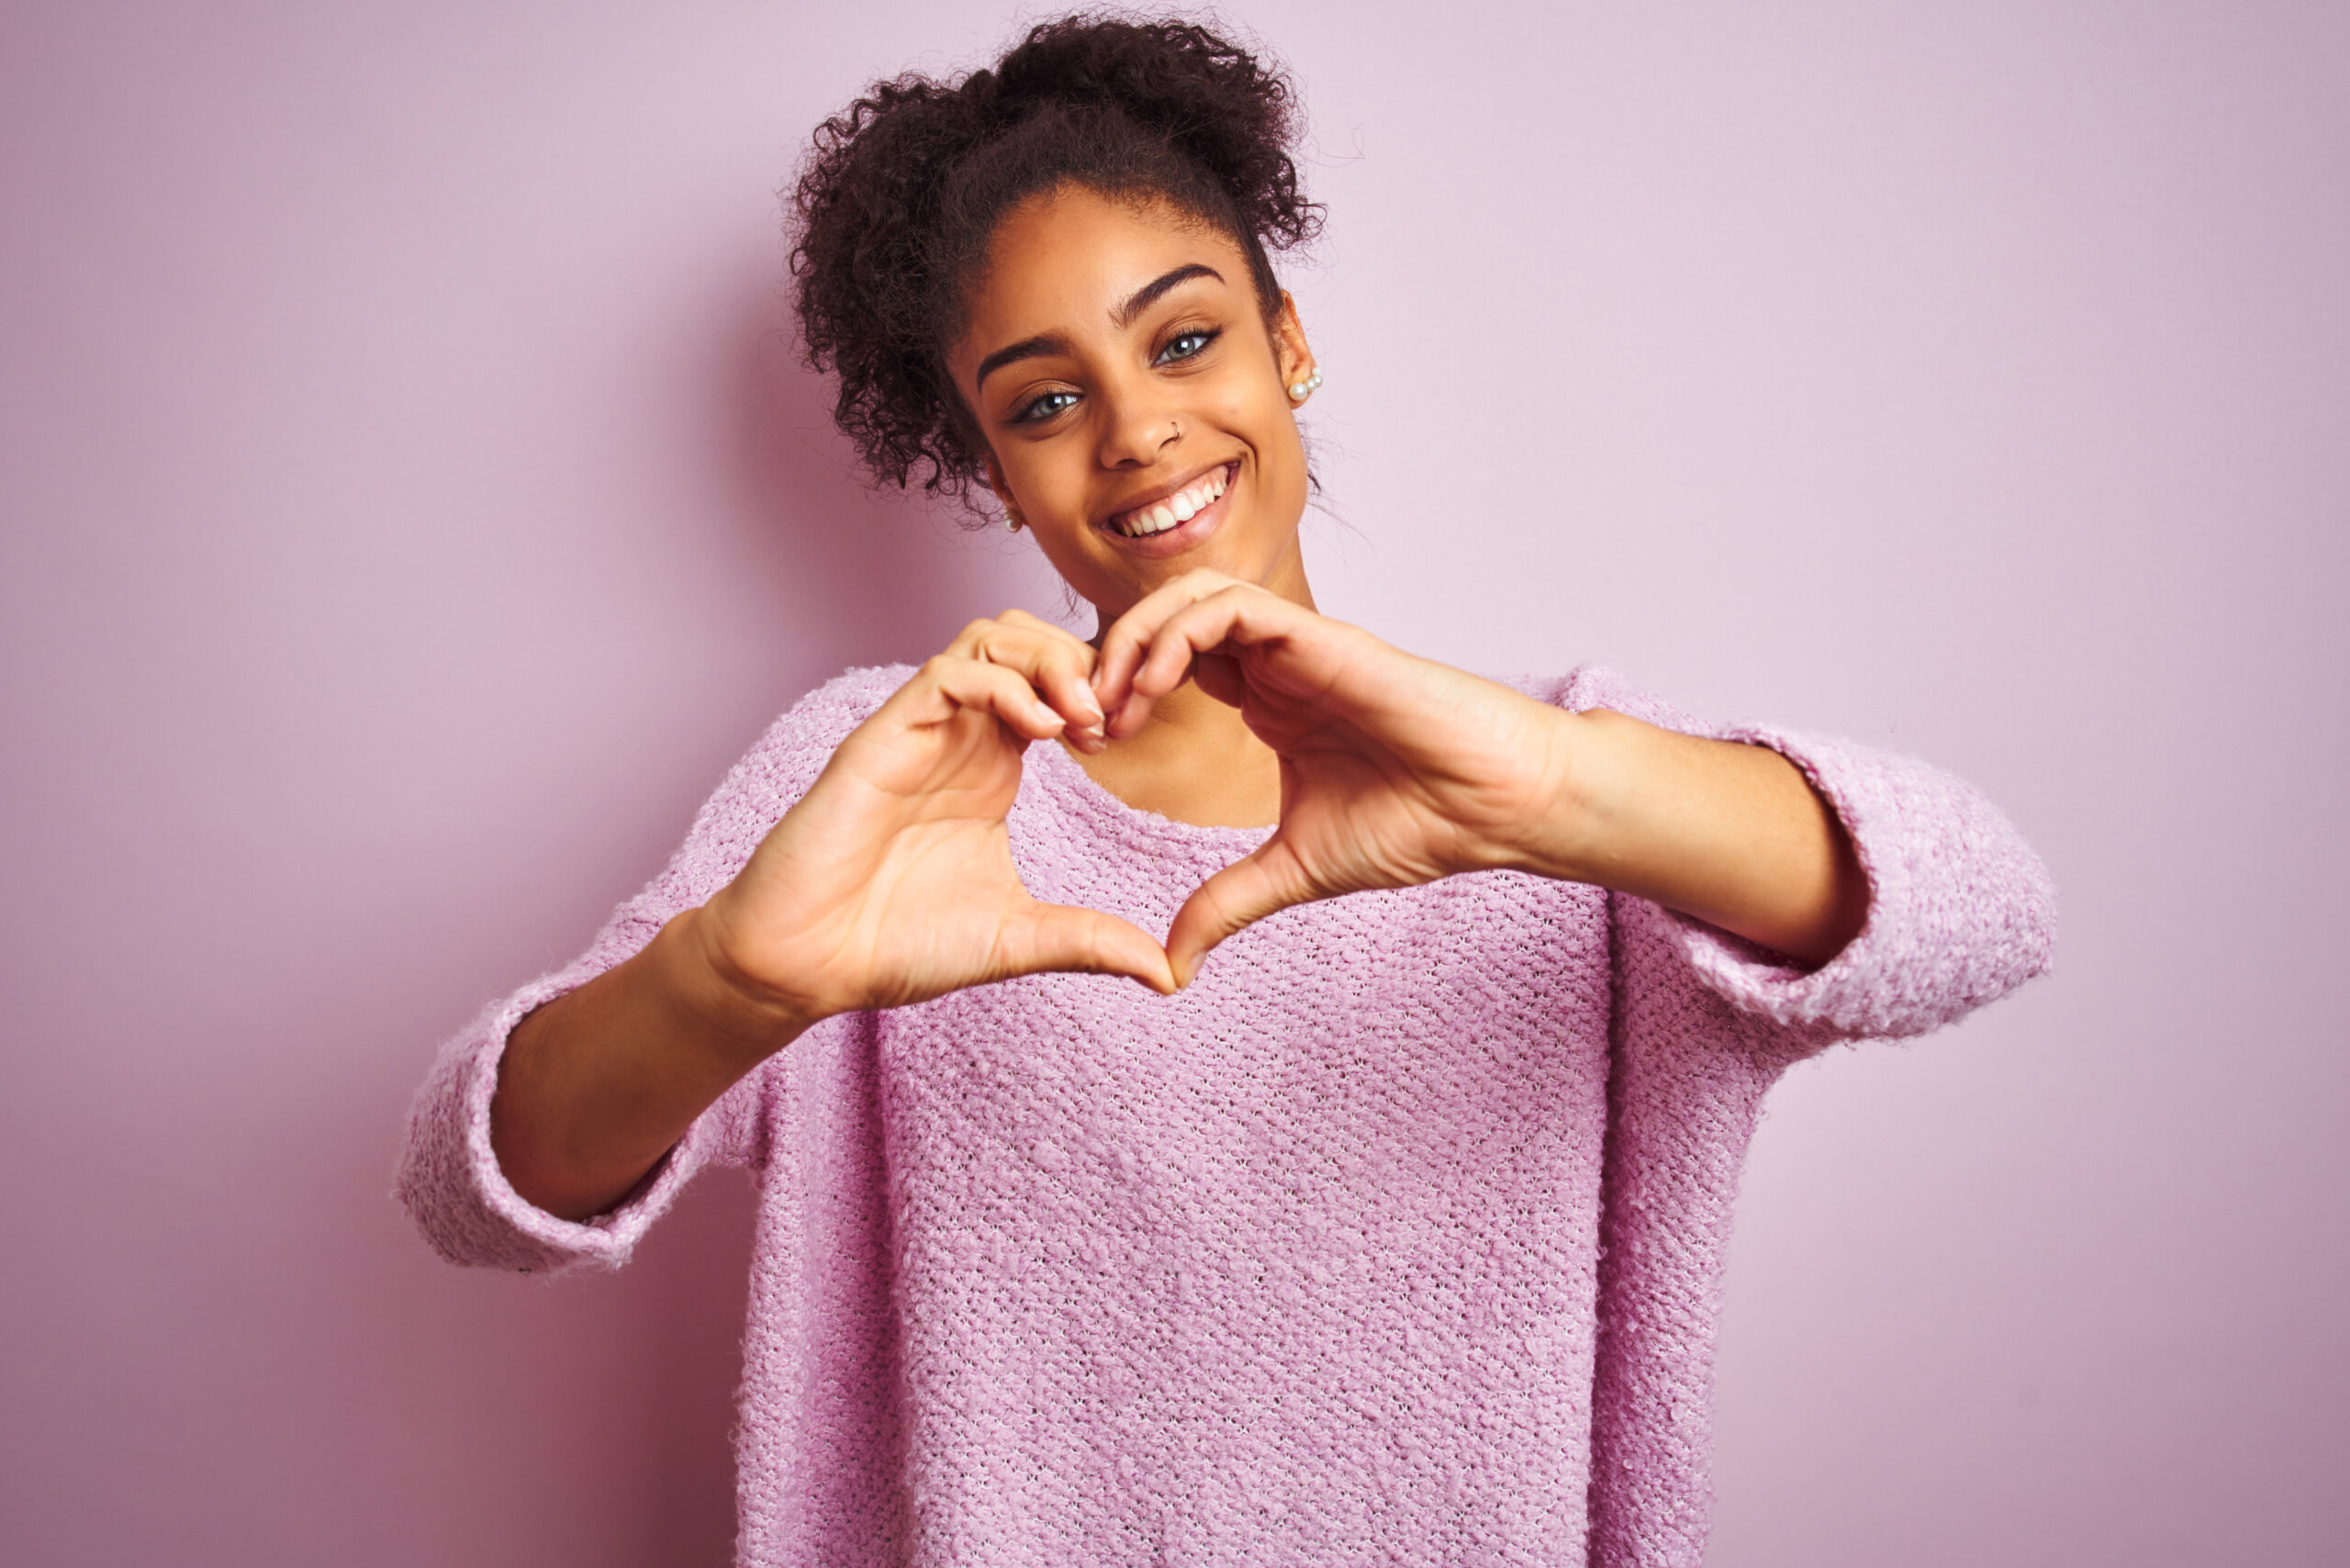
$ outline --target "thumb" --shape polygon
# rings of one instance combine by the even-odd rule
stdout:
[[[1197,888],[1176,913],[1165,947],[1178,986],[1189,986],[1208,951],[1246,926],[1281,909],[1319,897],[1292,854],[1278,834],[1255,851],[1218,871]]]
[[[1163,995],[1179,989],[1167,953],[1161,945],[1128,921],[1088,908],[1039,902],[1003,929],[1000,943],[1008,976],[1053,971],[1110,974],[1132,978]]]

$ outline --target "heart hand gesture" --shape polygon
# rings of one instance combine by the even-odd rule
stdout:
[[[1603,884],[1652,899],[1807,962],[1826,961],[1863,925],[1870,888],[1839,822],[1796,768],[1769,750],[1680,735],[1604,712],[1571,714],[1417,656],[1251,585],[1197,571],[1151,594],[1113,625],[1101,649],[1020,612],[974,623],[843,743],[815,782],[717,897],[671,921],[640,954],[525,1018],[507,1048],[492,1112],[492,1143],[518,1193],[566,1218],[600,1213],[631,1189],[725,1087],[818,1018],[852,1010],[891,1007],[1023,974],[1069,969],[1128,976],[1164,993],[1190,981],[1211,947],[1252,922],[1293,903],[1499,867]],[[1179,911],[1163,946],[1127,922],[1096,911],[1038,902],[1018,880],[1005,822],[1029,742],[1066,735],[1088,750],[1138,730],[1156,702],[1188,679],[1233,706],[1279,756],[1280,823],[1264,845],[1202,883]]]

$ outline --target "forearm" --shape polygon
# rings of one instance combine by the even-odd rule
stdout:
[[[1811,965],[1826,962],[1857,934],[1868,913],[1869,885],[1836,814],[1795,765],[1769,748],[1686,736],[1603,710],[1561,714],[1555,810],[1546,813],[1528,853],[1529,869],[1634,893]]]
[[[671,921],[634,957],[522,1019],[508,1042],[491,1109],[491,1144],[510,1185],[532,1204],[566,1219],[583,1219],[609,1210],[643,1179],[701,1114],[743,1075],[804,1029],[805,1021],[753,1003],[718,971],[696,928],[702,912],[690,909]]]

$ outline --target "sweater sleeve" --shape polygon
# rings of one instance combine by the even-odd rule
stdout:
[[[640,951],[670,918],[707,901],[733,878],[772,825],[809,788],[836,745],[904,679],[903,668],[853,671],[812,693],[784,714],[734,767],[699,812],[684,844],[653,882],[617,909],[583,956],[491,1005],[442,1048],[412,1106],[396,1193],[432,1248],[454,1263],[555,1271],[585,1263],[616,1269],[695,1173],[708,1164],[744,1164],[756,1147],[764,1067],[747,1075],[702,1114],[632,1193],[611,1211],[581,1223],[565,1220],[532,1205],[511,1188],[489,1144],[489,1113],[505,1047],[514,1026],[536,1008],[576,989]]]
[[[1609,671],[1584,669],[1543,695],[1574,711],[1603,707],[1673,730],[1770,746],[1799,766],[1848,831],[1871,889],[1866,923],[1845,949],[1814,970],[1639,898],[1611,894],[1616,987],[1600,1260],[1589,1562],[1593,1568],[1699,1568],[1708,1530],[1714,1355],[1735,1191],[1765,1091],[1788,1064],[1838,1039],[1923,1033],[2002,994],[2047,967],[2054,905],[2047,873],[2003,815],[1968,786],[1928,766],[1872,749],[1753,725],[1708,728],[1631,689]]]
[[[1613,672],[1587,667],[1571,678],[1560,698],[1569,709],[1606,708],[1678,731],[1770,747],[1799,767],[1847,830],[1870,888],[1868,913],[1861,932],[1829,962],[1814,969],[1648,901],[1624,900],[1626,917],[1653,928],[1684,959],[1703,984],[1740,1011],[1776,1025],[1790,1057],[1849,1038],[1917,1036],[1950,1023],[2045,971],[2051,962],[2055,918],[2053,886],[2042,864],[1998,808],[1963,781],[1923,763],[1868,746],[1756,724],[1708,727],[1632,690]]]

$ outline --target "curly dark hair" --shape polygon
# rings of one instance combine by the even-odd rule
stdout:
[[[969,502],[988,446],[946,370],[945,350],[963,327],[965,292],[999,221],[1024,198],[1070,182],[1115,196],[1157,196],[1234,239],[1248,256],[1256,290],[1270,318],[1281,298],[1268,252],[1302,244],[1318,230],[1323,209],[1304,196],[1290,151],[1299,129],[1294,90],[1280,71],[1199,24],[1083,13],[1039,24],[996,64],[948,84],[912,73],[879,84],[819,128],[792,196],[797,307],[808,363],[839,375],[834,417],[877,479],[903,487],[918,476],[925,489]]]

